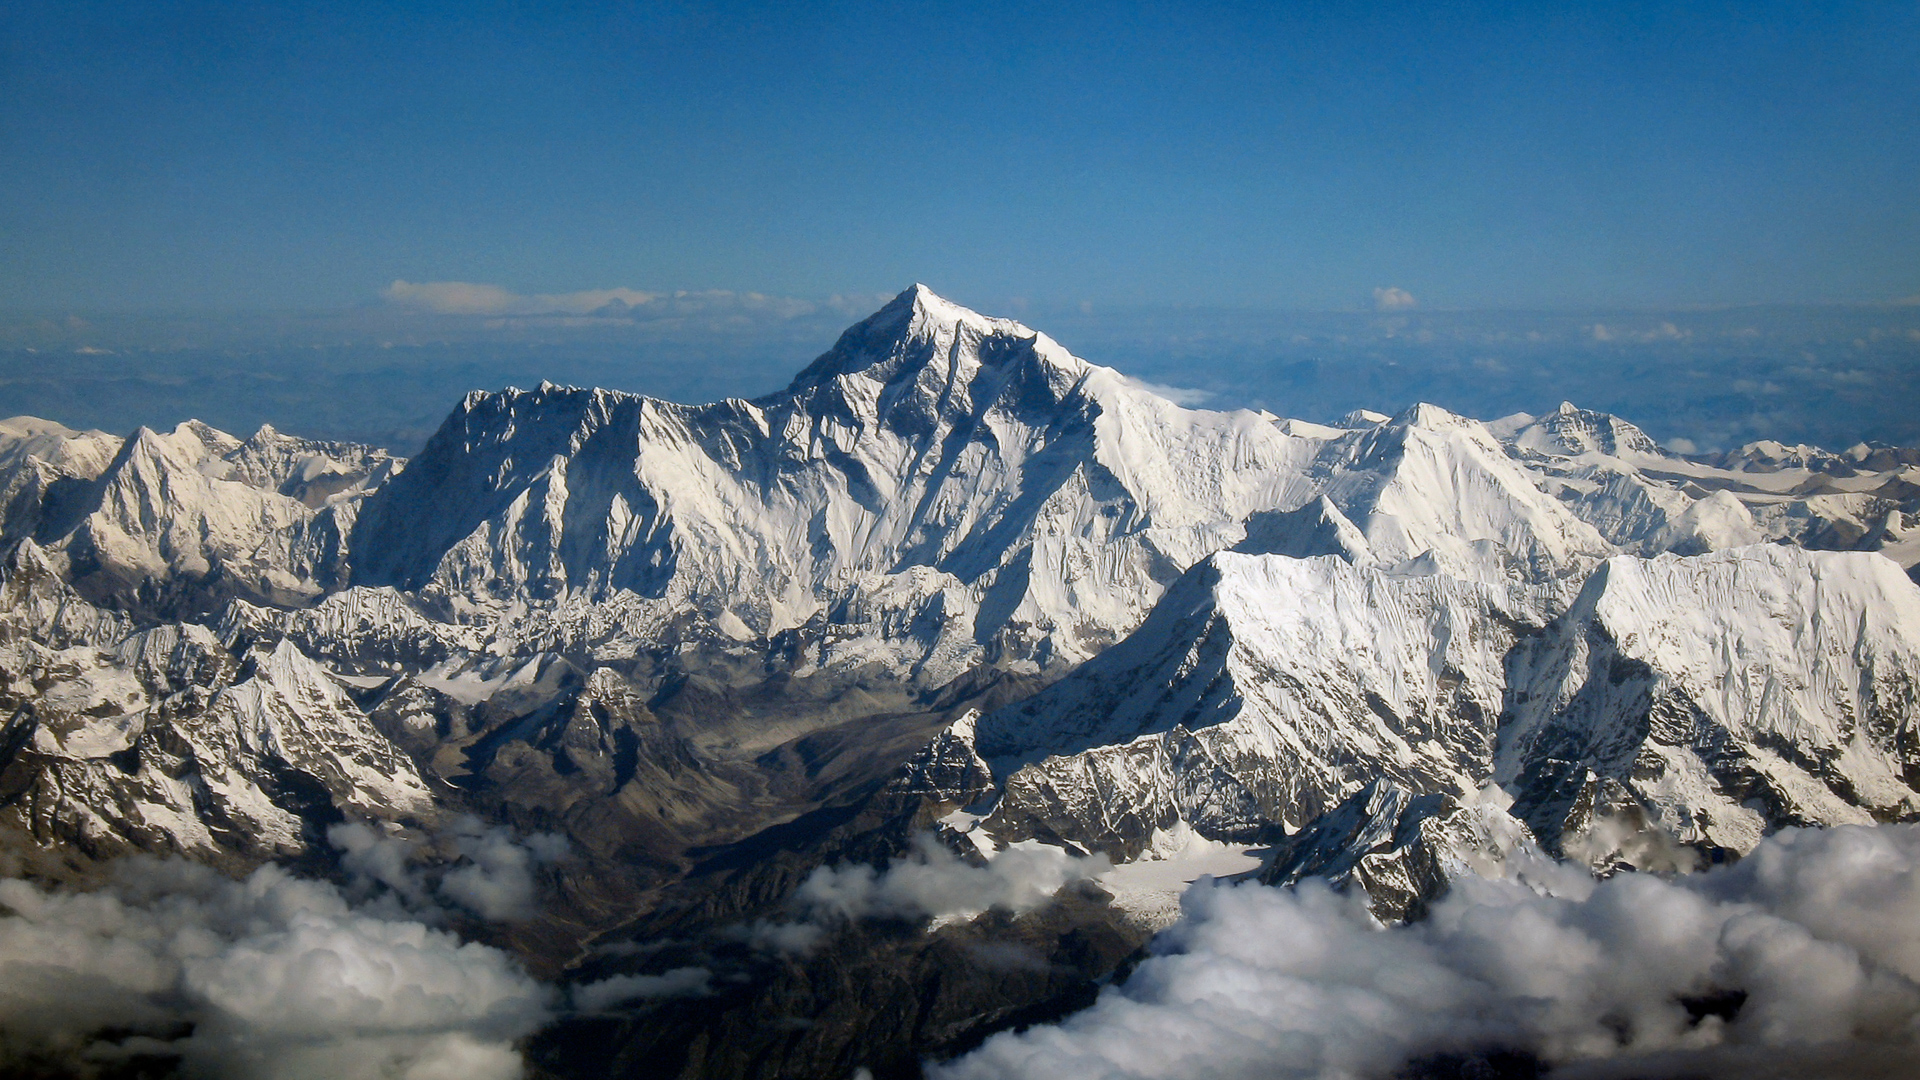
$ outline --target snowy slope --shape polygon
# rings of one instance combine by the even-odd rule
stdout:
[[[331,676],[288,643],[235,657],[208,628],[170,623],[136,632],[109,613],[100,612],[53,576],[37,550],[27,545],[8,567],[0,592],[10,601],[0,625],[0,704],[10,715],[0,735],[0,783],[8,793],[0,817],[44,846],[70,845],[94,858],[130,851],[178,853],[236,865],[304,852],[319,839],[315,829],[342,814],[387,819],[419,819],[435,813],[428,787],[410,760],[379,732]]]
[[[429,818],[451,790],[575,830],[582,850],[669,866],[684,846],[805,811],[796,790],[859,790],[955,716],[891,788],[1006,842],[1036,838],[1132,858],[1191,834],[1205,844],[1277,844],[1271,877],[1328,876],[1378,889],[1390,915],[1529,835],[1600,865],[1685,860],[1645,836],[1737,852],[1780,825],[1915,815],[1913,585],[1881,555],[1825,556],[1757,542],[1882,551],[1905,566],[1920,562],[1920,459],[1896,447],[1830,452],[1762,443],[1713,459],[1671,454],[1624,420],[1571,407],[1486,424],[1423,404],[1326,423],[1186,409],[1016,323],[975,314],[915,286],[849,331],[779,394],[696,406],[556,385],[467,396],[417,460],[262,430],[243,440],[194,421],[117,440],[24,417],[0,423],[0,677],[10,710],[0,814],[38,841],[247,859],[311,849],[316,823],[334,816]]]
[[[1571,610],[1514,654],[1510,667],[1513,712],[1502,732],[1496,777],[1519,797],[1515,811],[1551,844],[1610,800],[1634,805],[1679,841],[1745,852],[1766,832],[1786,825],[1859,823],[1920,816],[1920,591],[1893,563],[1876,554],[1810,552],[1764,544],[1692,558],[1612,559],[1590,579]]]
[[[984,318],[915,287],[854,328],[779,395],[689,407],[618,393],[554,387],[469,396],[409,469],[368,502],[353,538],[356,583],[425,590],[471,609],[572,595],[605,600],[623,591],[692,609],[736,636],[764,637],[839,614],[855,598],[905,590],[943,606],[931,623],[959,620],[972,642],[1042,659],[1084,659],[1139,621],[1165,584],[1204,555],[1239,540],[1248,512],[1305,499],[1301,477],[1319,442],[1285,435],[1264,415],[1184,410],[1014,322]]]
[[[1433,568],[1458,576],[1492,580],[1511,575],[1532,581],[1578,574],[1616,550],[1575,513],[1542,491],[1482,424],[1424,403],[1334,443],[1315,465],[1325,476],[1322,492],[1364,536],[1373,559],[1390,565],[1425,558]]]
[[[1571,608],[1548,620],[1549,588],[1532,608],[1513,605],[1502,588],[1436,575],[1405,577],[1325,558],[1217,554],[1188,573],[1133,635],[1032,700],[953,726],[907,769],[902,784],[962,803],[986,798],[992,809],[975,826],[1003,841],[1036,837],[1135,858],[1153,832],[1183,821],[1212,839],[1243,840],[1304,829],[1273,873],[1370,882],[1388,915],[1414,909],[1452,874],[1497,864],[1522,836],[1595,863],[1662,867],[1750,849],[1764,834],[1785,826],[1857,823],[1920,817],[1920,589],[1881,555],[1812,552],[1765,544],[1689,558],[1611,558],[1589,577]],[[1512,812],[1482,793],[1495,783]]]
[[[1298,829],[1382,775],[1416,791],[1477,791],[1491,771],[1494,722],[1501,708],[1502,664],[1518,633],[1546,621],[1543,614],[1512,605],[1504,588],[1436,575],[1400,576],[1326,557],[1308,559],[1219,553],[1189,572],[1132,636],[1032,700],[980,718],[974,741],[1005,790],[988,827],[1015,835],[1058,835],[1117,856],[1130,856],[1152,831],[1182,820],[1215,838],[1245,838],[1271,826]]]
[[[1920,565],[1920,451],[1860,446],[1840,455],[1810,447],[1759,442],[1716,457],[1687,457],[1661,449],[1645,433],[1620,418],[1565,404],[1539,418],[1516,416],[1500,423],[1507,451],[1535,476],[1535,482],[1597,528],[1609,542],[1634,555],[1697,554],[1777,539],[1821,550],[1882,550],[1905,567]]]
[[[286,605],[312,599],[336,585],[343,570],[342,535],[350,528],[357,499],[392,474],[399,460],[376,448],[293,439],[266,428],[244,441],[192,420],[164,434],[143,428],[122,441],[98,433],[78,433],[24,416],[0,423],[0,532],[14,542],[31,536],[83,594],[112,605],[162,613],[201,611],[232,595]]]
[[[124,440],[99,431],[76,431],[53,422],[26,415],[0,421],[0,541],[11,543],[35,535],[48,515],[60,516],[63,506],[83,491],[110,464]]]

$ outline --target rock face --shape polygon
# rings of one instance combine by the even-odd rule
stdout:
[[[1713,458],[1670,453],[1623,419],[1573,408],[1482,423],[1424,404],[1317,424],[1259,413],[1188,410],[1020,325],[963,310],[917,285],[853,328],[779,394],[698,406],[554,385],[468,395],[416,460],[262,430],[244,441],[195,422],[122,439],[23,417],[0,424],[0,842],[50,878],[126,852],[176,853],[233,868],[292,857],[328,869],[327,827],[345,820],[421,837],[466,814],[571,841],[536,919],[503,935],[544,972],[577,961],[586,942],[627,922],[742,952],[725,921],[769,918],[823,859],[889,859],[931,825],[975,862],[1027,841],[1107,855],[1173,909],[1179,859],[1242,859],[1272,883],[1322,877],[1366,888],[1382,918],[1411,917],[1461,873],[1503,873],[1536,846],[1603,871],[1733,857],[1783,826],[1920,817],[1920,591],[1902,569],[1920,563],[1920,452],[1862,445],[1842,454],[1762,443]],[[708,1026],[682,1038],[659,1014],[609,1041],[608,1060],[641,1061],[651,1038],[710,1075],[832,1061],[855,1045],[902,1064],[1086,991],[1146,932],[1092,887],[1016,933],[1053,967],[1025,970],[1021,1002],[989,1000],[1016,980],[939,981],[956,943],[913,926],[849,931],[845,948],[680,1011]],[[748,1048],[769,1010],[872,976],[890,955],[919,966],[885,993],[922,1002],[857,1038],[844,1010],[794,1058]],[[640,948],[584,961],[597,976],[647,962]]]

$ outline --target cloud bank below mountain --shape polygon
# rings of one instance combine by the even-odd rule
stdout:
[[[1088,1009],[1060,1023],[996,1036],[970,1055],[931,1070],[936,1080],[1071,1076],[1102,1080],[1197,1076],[1263,1078],[1406,1075],[1401,1070],[1492,1055],[1554,1067],[1555,1077],[1713,1077],[1910,1076],[1920,1018],[1920,826],[1783,831],[1735,866],[1675,879],[1628,873],[1595,883],[1567,875],[1547,895],[1512,881],[1463,879],[1425,922],[1383,929],[1360,899],[1314,883],[1293,889],[1241,886],[1191,889],[1181,922],[1157,940],[1154,955]]]
[[[178,1059],[189,1076],[331,1080],[380,1077],[504,1080],[520,1075],[522,1062],[512,1044],[548,1019],[551,992],[529,978],[506,954],[370,905],[357,906],[332,884],[299,879],[271,865],[238,882],[186,862],[131,859],[118,865],[111,885],[93,892],[51,892],[18,878],[0,883],[0,988],[0,1061],[23,1067],[53,1062],[79,1069],[137,1058]]]

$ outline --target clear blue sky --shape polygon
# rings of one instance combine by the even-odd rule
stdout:
[[[390,280],[487,282],[530,294],[613,287],[753,290],[800,296],[893,291],[916,279],[990,310],[1009,301],[1356,308],[1384,285],[1408,290],[1429,308],[1886,300],[1920,293],[1920,4],[1877,4],[1017,4],[216,4],[10,0],[0,11],[0,307],[20,309],[326,308],[373,302]]]

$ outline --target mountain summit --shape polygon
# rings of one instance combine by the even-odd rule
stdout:
[[[618,392],[552,387],[469,395],[402,475],[367,502],[352,535],[354,583],[426,591],[465,611],[570,595],[601,601],[620,593],[693,610],[738,637],[766,638],[796,627],[903,616],[920,653],[948,678],[989,653],[1049,662],[1083,659],[1138,623],[1166,583],[1204,554],[1239,540],[1248,513],[1285,502],[1315,445],[1283,434],[1262,414],[1187,411],[1013,321],[985,318],[915,286],[853,328],[779,394],[690,407]]]

